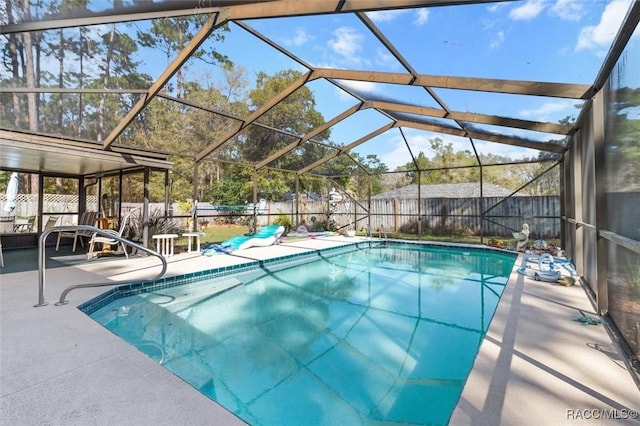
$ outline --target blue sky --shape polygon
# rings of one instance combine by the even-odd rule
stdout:
[[[632,0],[528,0],[521,1],[462,6],[374,12],[367,15],[419,73],[424,74],[590,84],[594,81],[617,30],[630,5]],[[406,71],[366,29],[360,20],[350,14],[249,21],[249,25],[313,66],[394,72]],[[577,116],[575,100],[464,92],[453,90],[435,90],[450,109],[543,121],[556,122],[568,115]],[[250,73],[262,70],[270,73],[296,66],[283,56],[243,33],[242,29],[234,26],[221,49]],[[398,130],[393,130],[356,149],[362,154],[375,153],[392,169],[408,161],[405,145]],[[395,100],[435,107],[435,102],[421,89],[365,83],[349,83],[360,90]],[[354,119],[333,129],[332,140],[346,145],[389,121],[385,117],[371,113],[360,119]],[[315,91],[319,109],[327,120],[353,105],[356,100],[327,84],[319,85]],[[469,140],[408,129],[405,133],[415,154],[420,150],[429,155],[428,141],[437,135],[460,149],[470,149]],[[478,150],[517,157],[537,155],[534,151],[482,141]],[[548,139],[554,136],[525,134],[520,136]]]
[[[419,74],[590,84],[594,81],[619,26],[633,0],[520,0],[520,1],[375,12],[367,15]],[[322,16],[253,20],[245,22],[312,66],[390,72],[405,72],[404,68],[371,34],[357,17],[351,13]],[[451,110],[489,114],[539,121],[557,122],[567,116],[577,116],[579,102],[574,100],[436,89],[436,93]],[[233,24],[223,43],[206,42],[246,70],[250,86],[256,72],[263,71],[271,74],[290,68],[307,70]],[[392,169],[410,161],[399,130],[392,130],[355,149],[362,155],[375,154]],[[436,107],[436,103],[422,88],[366,83],[347,82],[349,86],[361,92],[400,102]],[[332,129],[331,140],[346,145],[390,121],[377,112],[363,111]],[[318,109],[327,120],[354,105],[357,100],[327,82],[319,81],[308,85],[315,93]],[[453,144],[456,149],[472,149],[468,139],[403,128],[414,155],[421,151],[430,156],[429,141],[438,136]],[[514,159],[538,155],[535,151],[477,140],[479,152],[507,155]],[[188,62],[189,77],[221,84],[222,74],[214,67],[205,67],[195,62]],[[145,71],[156,78],[166,65],[166,59],[156,52],[141,51]],[[559,136],[512,130],[506,134],[538,140],[559,139]],[[640,87],[640,81],[628,82],[634,87]],[[137,29],[144,28],[145,23],[135,23]],[[631,43],[638,46],[638,36]],[[493,131],[498,128],[484,128]]]

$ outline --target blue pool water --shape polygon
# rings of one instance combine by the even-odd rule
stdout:
[[[82,308],[98,322],[252,425],[272,425],[447,424],[456,404],[515,261],[515,255],[485,250],[444,248],[415,244],[382,247],[354,246],[348,252],[319,254],[285,263],[266,264],[243,273],[196,281],[179,286],[163,285],[148,292],[135,289],[93,309],[90,304]]]

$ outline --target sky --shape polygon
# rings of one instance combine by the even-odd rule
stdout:
[[[633,0],[521,0],[475,5],[437,7],[371,12],[366,15],[419,74],[569,83],[592,84],[597,75],[619,27]],[[404,73],[405,69],[353,13],[321,16],[252,20],[244,22],[313,67]],[[436,94],[450,110],[556,123],[567,116],[577,118],[581,101],[566,99],[435,89]],[[271,74],[291,68],[306,72],[307,68],[282,54],[233,23],[222,44],[209,39],[204,45],[227,55],[237,66],[245,69],[251,88],[256,73],[262,71]],[[431,157],[430,140],[438,137],[453,145],[454,149],[473,150],[468,139],[405,128],[391,130],[354,149],[362,155],[374,154],[392,170],[410,161],[404,138],[415,156],[421,151]],[[435,108],[440,106],[423,88],[344,81],[345,85],[362,94],[383,99]],[[345,146],[388,123],[390,119],[377,112],[367,109],[331,128],[331,141]],[[323,79],[307,84],[315,95],[316,107],[327,121],[356,104],[358,100]],[[513,160],[537,156],[539,151],[475,140],[478,152],[510,156]],[[212,81],[216,85],[223,85],[223,76],[218,67],[191,60],[186,65],[187,78]],[[141,48],[139,52],[140,69],[156,79],[166,67],[167,59],[157,51]],[[561,135],[551,135],[476,125],[481,130],[542,141],[561,139]],[[120,24],[119,30],[128,32],[135,38],[135,32],[149,30],[148,22]],[[628,73],[630,87],[640,87],[640,71]],[[631,42],[636,53],[640,48],[637,31]],[[108,26],[96,26],[91,29],[96,33],[108,31]],[[458,127],[452,120],[436,120],[442,124]]]
[[[511,2],[374,12],[366,14],[419,74],[589,84],[593,83],[622,20],[629,9],[632,0],[524,0]],[[407,72],[353,14],[246,21],[249,26],[270,38],[307,63],[315,67],[338,68],[392,72]],[[482,113],[539,121],[557,122],[567,116],[577,117],[579,100],[480,93],[435,89],[438,95],[451,110]],[[237,27],[233,27],[220,49],[251,74],[261,70],[270,73],[293,67],[307,71]],[[363,155],[374,153],[391,169],[408,162],[406,147],[399,130],[392,130],[355,149]],[[349,82],[349,86],[361,92],[387,99],[434,107],[438,105],[420,88]],[[331,139],[341,144],[347,144],[387,123],[389,119],[370,111],[333,128]],[[353,97],[327,83],[314,86],[318,108],[328,120],[357,103]],[[402,129],[415,155],[421,151],[430,156],[429,140],[439,136],[457,149],[471,149],[468,139],[407,129]],[[537,151],[480,141],[477,145],[478,151],[510,156],[514,159],[537,155]],[[538,140],[559,139],[558,135],[533,134],[525,131],[511,134]]]

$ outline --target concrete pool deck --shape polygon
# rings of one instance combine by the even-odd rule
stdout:
[[[243,422],[79,311],[76,306],[105,291],[110,287],[75,290],[68,295],[69,304],[54,306],[63,289],[74,284],[149,278],[157,273],[159,261],[154,258],[108,259],[88,262],[75,255],[66,261],[54,251],[48,249],[46,257],[56,264],[46,270],[45,306],[33,308],[38,301],[38,270],[35,250],[5,250],[5,268],[0,270],[0,422],[9,425],[235,425]],[[640,407],[640,390],[606,324],[585,326],[573,320],[582,309],[587,315],[595,315],[590,299],[581,286],[567,287],[531,280],[516,272],[519,259],[501,300],[451,421],[450,425],[513,425],[640,424],[640,420],[630,418]],[[169,259],[168,276],[290,254],[351,243],[358,238],[327,237],[287,242],[276,246],[249,249],[232,255],[203,256],[196,253],[175,255]]]

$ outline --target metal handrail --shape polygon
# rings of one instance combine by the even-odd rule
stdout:
[[[112,232],[89,225],[76,225],[74,226],[66,226],[54,227],[43,231],[39,238],[39,250],[38,254],[39,276],[39,284],[38,303],[34,307],[46,306],[48,303],[44,301],[45,281],[45,265],[46,261],[45,252],[45,243],[46,239],[51,233],[56,232],[76,231],[80,230],[89,231],[108,237],[119,242],[121,242],[159,258],[162,263],[162,270],[158,275],[150,279],[141,281],[142,283],[147,282],[151,282],[160,278],[164,275],[167,269],[167,262],[165,258],[157,252],[118,235],[114,235]],[[123,282],[115,282],[111,281],[103,283],[81,284],[69,286],[62,293],[59,300],[55,305],[63,305],[67,303],[65,299],[68,293],[74,289],[106,286],[121,285]]]

